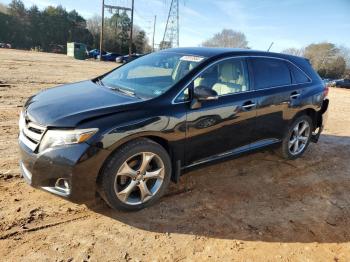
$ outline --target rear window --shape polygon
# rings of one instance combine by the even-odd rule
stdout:
[[[304,72],[303,72],[298,68],[295,66],[291,64],[290,63],[290,68],[294,78],[294,82],[298,84],[300,84],[310,82],[310,79],[306,76]]]
[[[287,85],[291,85],[291,76],[290,71],[285,61],[277,59],[269,58],[252,58],[252,64],[254,73],[254,77],[255,89],[262,89],[272,87]]]

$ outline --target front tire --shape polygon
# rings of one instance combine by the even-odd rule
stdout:
[[[286,159],[294,159],[298,158],[303,155],[309,144],[312,135],[313,125],[312,121],[310,117],[306,115],[303,115],[296,118],[289,127],[288,131],[282,141],[282,144],[279,150],[279,154]]]
[[[152,140],[146,139],[137,139],[126,144],[116,151],[106,164],[102,172],[102,180],[100,184],[100,192],[102,197],[111,208],[121,210],[136,211],[151,205],[159,199],[165,192],[170,181],[171,173],[171,162],[168,154],[162,146]]]

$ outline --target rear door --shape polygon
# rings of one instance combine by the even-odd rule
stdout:
[[[287,129],[291,112],[295,106],[299,104],[300,98],[303,88],[302,86],[294,83],[294,78],[290,69],[290,63],[284,59],[265,57],[253,57],[249,59],[249,64],[254,83],[253,87],[256,92],[257,100],[257,113],[255,133],[255,143],[266,142],[266,143],[275,142],[283,138],[283,136]]]

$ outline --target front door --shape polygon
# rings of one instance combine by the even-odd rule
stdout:
[[[186,165],[189,165],[215,157],[223,156],[241,148],[244,149],[249,149],[249,144],[252,140],[252,135],[254,130],[256,111],[255,106],[257,102],[254,92],[250,90],[250,83],[249,81],[246,60],[241,58],[231,58],[216,63],[205,70],[191,83],[190,88],[194,89],[200,86],[210,88],[214,90],[218,93],[218,99],[216,100],[202,102],[200,108],[194,109],[188,108],[186,133],[187,139],[185,150]]]

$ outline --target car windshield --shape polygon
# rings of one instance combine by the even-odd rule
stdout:
[[[157,52],[141,57],[113,71],[101,79],[100,80],[101,84],[115,90],[139,97],[143,99],[150,99],[159,96],[168,90],[204,60],[205,57],[182,54],[171,52]]]

